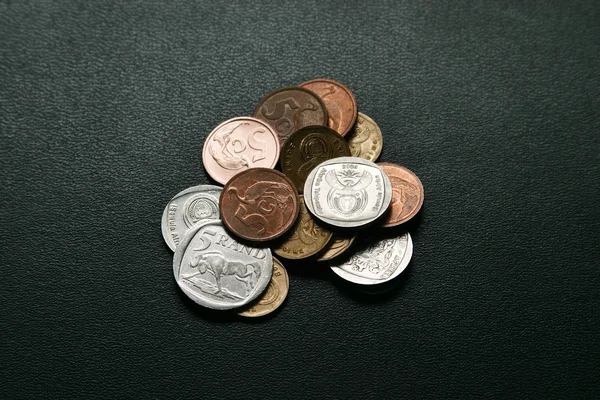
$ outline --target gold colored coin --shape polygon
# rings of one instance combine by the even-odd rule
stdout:
[[[272,250],[279,256],[289,259],[301,259],[309,257],[318,253],[329,243],[333,235],[333,232],[324,228],[317,223],[306,207],[304,202],[303,195],[300,195],[300,210],[298,218],[295,224],[288,233],[282,240],[277,247]]]
[[[356,124],[353,130],[346,136],[352,156],[363,158],[373,162],[379,157],[383,147],[383,137],[381,131],[376,123],[368,116],[358,111],[358,116]]]
[[[267,288],[258,301],[254,302],[250,307],[238,312],[239,315],[247,317],[258,317],[266,315],[272,312],[282,304],[287,296],[289,289],[289,280],[287,272],[279,260],[273,257],[273,271],[271,280]]]
[[[337,232],[333,234],[333,238],[330,242],[325,248],[316,261],[327,261],[332,259],[340,255],[350,248],[357,236],[356,232]]]

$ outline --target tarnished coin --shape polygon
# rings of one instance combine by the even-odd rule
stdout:
[[[327,261],[337,257],[343,254],[347,250],[351,247],[357,236],[357,232],[347,231],[336,231],[333,236],[332,239],[324,249],[319,256],[316,261]]]
[[[416,215],[422,206],[424,199],[424,189],[420,180],[413,172],[406,168],[392,163],[377,163],[389,177],[392,187],[392,198],[390,208],[385,216],[382,218],[381,225],[385,227],[392,227],[403,223],[409,220]]]
[[[218,204],[222,188],[214,185],[199,185],[187,189],[179,193],[170,200],[163,213],[162,220],[162,231],[164,239],[168,246],[174,251],[188,230],[198,224],[207,220],[219,218],[219,209]]]
[[[183,292],[196,303],[209,308],[225,310],[243,306],[251,302],[263,293],[271,279],[273,268],[273,260],[271,252],[268,248],[249,247],[238,242],[226,231],[220,220],[212,220],[200,224],[191,229],[175,251],[173,267],[175,279]]]
[[[317,95],[306,89],[298,87],[286,87],[274,91],[268,94],[259,102],[252,116],[266,122],[277,134],[281,145],[283,145],[289,136],[295,131],[307,126],[319,125],[326,126],[328,119],[327,111],[324,105]]]
[[[282,235],[293,225],[297,218],[299,210],[299,198],[294,184],[282,173],[273,169],[261,168],[254,168],[242,172],[232,178],[224,188],[220,198],[220,211],[223,222],[234,234],[244,239],[255,241],[265,241],[274,239]]]
[[[368,238],[357,244],[354,254],[337,264],[330,267],[336,274],[344,279],[357,284],[369,285],[380,284],[389,281],[399,275],[408,265],[412,256],[413,248],[412,240],[408,232],[398,237],[387,238],[374,242],[369,241]]]
[[[375,221],[383,215],[389,206],[392,194],[390,181],[382,169],[372,162],[356,157],[340,157],[322,163],[312,170],[306,181],[304,191],[304,198],[306,205],[312,214],[324,222],[337,227],[351,228],[364,226]]]
[[[381,131],[376,123],[369,117],[364,114],[359,112],[356,124],[353,130],[346,136],[350,148],[351,156],[360,157],[374,162],[379,156],[383,147],[383,137]]]
[[[280,146],[277,135],[269,125],[257,119],[248,117],[241,117],[231,119],[222,123],[211,132],[205,141],[202,154],[204,167],[210,176],[219,183],[224,184],[232,177],[243,170],[255,167],[273,168],[277,163],[279,156]]]
[[[300,193],[302,193],[307,176],[316,166],[322,162],[336,157],[349,156],[350,151],[346,142],[338,133],[329,128],[322,126],[313,126],[303,128],[293,133],[281,148],[281,158],[280,162],[283,173],[291,179]]]
[[[287,272],[283,265],[275,258],[273,258],[273,271],[271,280],[266,290],[260,298],[247,308],[239,312],[239,315],[247,317],[258,317],[266,315],[277,309],[284,301],[287,296],[289,289],[289,280]]]
[[[344,137],[353,127],[357,118],[357,103],[351,91],[346,87],[340,83],[329,79],[316,79],[299,84],[299,86],[307,89],[318,95],[325,105],[328,113],[328,126]]]
[[[273,248],[275,254],[288,259],[301,259],[309,257],[318,253],[328,244],[332,237],[333,232],[317,224],[305,206],[302,195],[300,198],[300,210],[298,218],[294,225],[282,239],[282,241],[277,247]]]

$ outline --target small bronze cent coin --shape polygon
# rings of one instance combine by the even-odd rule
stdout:
[[[294,132],[306,126],[320,125],[327,126],[328,116],[327,111],[323,103],[316,94],[306,89],[298,87],[286,87],[274,91],[268,94],[259,102],[254,111],[253,117],[262,120],[272,128],[277,134],[279,139],[280,145],[283,145],[289,136]]]
[[[332,239],[320,254],[316,261],[327,261],[337,257],[341,255],[351,247],[355,240],[357,236],[357,232],[346,231],[348,232],[340,231],[336,231],[333,236]]]
[[[371,118],[364,114],[359,112],[356,124],[353,130],[346,136],[352,156],[363,158],[373,162],[378,158],[381,153],[383,146],[383,137],[381,131],[376,123]]]
[[[271,280],[266,290],[259,299],[249,307],[238,312],[239,315],[246,317],[258,317],[266,315],[276,310],[284,301],[287,296],[289,289],[289,278],[286,270],[280,261],[273,257],[273,271]]]
[[[283,241],[276,247],[272,249],[277,255],[288,259],[301,259],[309,257],[318,253],[328,244],[334,233],[319,225],[311,215],[306,207],[302,196],[300,196],[300,210],[298,218],[295,224],[282,239]]]
[[[338,82],[327,79],[316,79],[299,84],[299,86],[307,89],[318,95],[325,105],[328,113],[328,126],[333,129],[344,137],[353,127],[357,118],[357,103],[351,91],[345,86]]]
[[[382,220],[381,225],[385,227],[390,227],[399,225],[409,220],[416,215],[422,206],[424,199],[424,189],[420,180],[413,172],[406,168],[392,163],[377,163],[390,179],[392,190],[392,198],[390,208]]]
[[[336,132],[329,128],[322,126],[313,126],[303,128],[293,133],[284,144],[281,150],[282,155],[280,162],[282,172],[293,181],[300,193],[303,191],[305,182],[311,170],[322,162],[336,157],[349,156],[350,152],[347,142]]]
[[[272,169],[264,168],[253,168],[242,172],[231,178],[221,193],[219,208],[223,222],[230,231],[241,238],[252,241],[266,241],[274,239],[282,235],[292,227],[297,218],[299,210],[299,199],[296,188],[289,178],[280,172]]]

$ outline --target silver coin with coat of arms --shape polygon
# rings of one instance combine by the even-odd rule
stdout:
[[[324,222],[333,226],[348,228],[354,228],[367,225],[377,220],[386,212],[390,204],[392,196],[392,190],[390,180],[380,167],[372,162],[356,157],[340,157],[323,162],[313,169],[307,178],[304,188],[304,198],[306,205],[312,214]]]
[[[212,185],[198,185],[187,189],[179,193],[172,198],[165,208],[162,218],[162,229],[163,237],[168,246],[174,251],[179,244],[183,239],[185,233],[196,225],[207,220],[219,218],[219,198],[223,188]]]
[[[214,309],[224,310],[243,306],[253,301],[264,292],[271,279],[273,268],[273,258],[270,249],[252,247],[238,242],[228,234],[220,220],[212,220],[197,225],[189,231],[175,251],[173,266],[174,275],[178,285],[185,294],[199,305]]]

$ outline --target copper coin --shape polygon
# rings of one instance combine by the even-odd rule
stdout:
[[[328,113],[328,126],[333,129],[344,137],[353,127],[357,118],[357,103],[351,91],[345,86],[338,82],[327,79],[315,79],[303,83],[298,86],[308,89],[318,95],[325,105]]]
[[[300,210],[298,219],[294,225],[276,248],[272,248],[276,255],[289,259],[301,259],[309,257],[318,253],[327,245],[333,236],[333,232],[319,225],[309,212],[304,203],[303,196],[300,196]]]
[[[347,231],[336,231],[334,234],[332,239],[324,249],[317,259],[316,261],[327,261],[339,256],[351,247],[357,236],[357,232]]]
[[[281,145],[283,145],[289,136],[294,132],[304,127],[308,126],[319,125],[326,126],[328,119],[327,109],[317,95],[306,89],[298,87],[286,87],[274,91],[265,96],[257,105],[253,114],[254,117],[263,121],[269,125],[277,134]]]
[[[356,124],[353,130],[346,136],[352,156],[363,158],[374,162],[379,156],[383,147],[383,137],[381,131],[376,123],[371,118],[364,114],[359,112]]]
[[[390,209],[386,215],[382,219],[381,225],[385,227],[392,227],[403,223],[409,220],[416,215],[422,206],[424,199],[424,189],[420,180],[413,172],[406,168],[392,163],[377,163],[389,177],[392,187],[392,197]]]
[[[304,184],[309,174],[316,166],[324,161],[334,158],[351,155],[347,142],[337,133],[331,129],[323,126],[312,126],[303,128],[293,133],[284,144],[281,151],[282,156],[280,162],[282,171],[293,181],[300,193],[302,193],[304,188]]]
[[[273,257],[273,270],[271,280],[266,290],[259,299],[259,300],[244,310],[238,312],[239,315],[247,317],[258,317],[266,315],[272,312],[282,304],[287,296],[289,289],[289,278],[286,270],[279,260]]]
[[[253,168],[242,172],[231,178],[221,193],[219,208],[223,222],[230,231],[241,238],[253,241],[266,241],[274,239],[282,235],[292,227],[297,218],[299,211],[299,198],[294,184],[281,172],[265,168]]]
[[[222,123],[211,132],[205,141],[202,154],[204,167],[211,177],[219,183],[224,184],[232,177],[241,171],[256,167],[273,168],[277,163],[279,156],[280,146],[277,135],[269,125],[257,119],[248,117],[241,117],[228,120]]]

